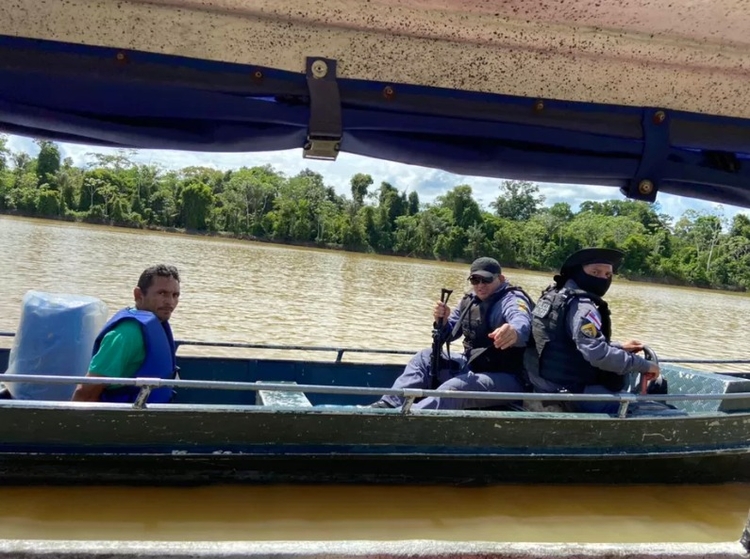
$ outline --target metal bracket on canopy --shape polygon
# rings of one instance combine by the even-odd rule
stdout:
[[[303,158],[326,160],[332,161],[337,159],[342,139],[342,126],[341,105],[338,84],[336,80],[336,60],[315,57],[308,57],[306,61],[306,73],[310,99],[310,118],[307,139],[303,152]]]
[[[643,153],[635,177],[620,191],[629,198],[650,202],[655,202],[669,152],[670,145],[669,130],[669,118],[667,112],[662,110],[647,109],[643,111],[642,122],[644,141]]]

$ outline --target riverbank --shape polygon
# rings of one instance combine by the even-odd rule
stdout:
[[[432,343],[432,306],[442,287],[454,288],[453,304],[467,287],[465,265],[261,243],[179,234],[0,216],[0,260],[13,264],[0,289],[0,331],[17,331],[23,295],[29,290],[88,295],[102,299],[112,311],[132,303],[133,286],[144,267],[162,261],[178,263],[185,289],[173,321],[176,334],[182,340],[309,346],[372,348],[415,351]],[[750,297],[723,292],[636,283],[618,279],[607,297],[613,312],[613,332],[616,340],[641,339],[662,356],[702,359],[718,358],[746,359],[748,348],[731,340],[750,311]],[[510,279],[536,297],[550,283],[551,273],[508,269]],[[235,348],[218,348],[211,353],[232,358],[242,352]],[[269,352],[263,357],[276,358],[279,352]]]
[[[363,254],[375,254],[400,258],[420,260],[425,259],[395,252],[378,252],[371,250],[354,250],[339,244],[272,239],[246,234],[236,234],[225,231],[203,231],[195,229],[159,226],[151,224],[127,222],[120,222],[72,215],[58,216],[45,216],[33,215],[15,210],[0,210],[0,215],[5,215],[45,221],[60,221],[157,232],[163,233],[204,237],[221,238],[270,244],[274,245],[321,249]],[[682,281],[677,278],[662,276],[651,276],[628,273],[620,273],[622,277],[633,282],[646,283],[738,293],[744,293],[748,291],[742,286],[723,285],[708,285],[691,282]],[[549,267],[540,267],[534,268],[526,266],[508,265],[516,269],[537,272],[548,272],[552,275],[556,270]],[[469,264],[470,259],[455,258],[449,262]],[[436,259],[432,261],[447,261]]]

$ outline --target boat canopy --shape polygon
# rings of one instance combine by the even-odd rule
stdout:
[[[750,13],[743,0],[678,1],[672,0],[537,0],[325,0],[65,0],[25,0],[0,3],[0,130],[10,133],[111,147],[237,152],[301,149],[301,156],[334,160],[340,151],[441,169],[459,174],[619,187],[629,197],[654,202],[659,191],[750,208]]]

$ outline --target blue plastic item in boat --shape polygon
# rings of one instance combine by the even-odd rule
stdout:
[[[79,295],[46,293],[38,291],[28,291],[23,298],[21,318],[9,359],[9,365],[4,382],[15,399],[30,400],[69,400],[76,386],[61,384],[35,384],[20,382],[8,382],[8,375],[32,375],[83,376],[87,373],[95,338],[107,320],[108,310],[106,304],[97,298]]]

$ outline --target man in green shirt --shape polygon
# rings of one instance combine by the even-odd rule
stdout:
[[[133,320],[121,322],[106,334],[103,339],[98,352],[93,356],[89,368],[89,376],[99,376],[113,378],[133,378],[145,359],[145,346],[140,324]]]
[[[144,377],[173,379],[176,373],[175,356],[175,346],[168,320],[179,302],[180,290],[180,280],[178,271],[174,266],[158,265],[147,269],[142,273],[134,290],[135,307],[123,309],[113,316],[99,335],[94,346],[94,355],[89,366],[88,377],[124,378]],[[77,386],[72,401],[134,402],[140,389],[132,386],[96,384],[82,384]],[[160,403],[171,401],[173,392],[171,387],[153,389],[147,402]]]

